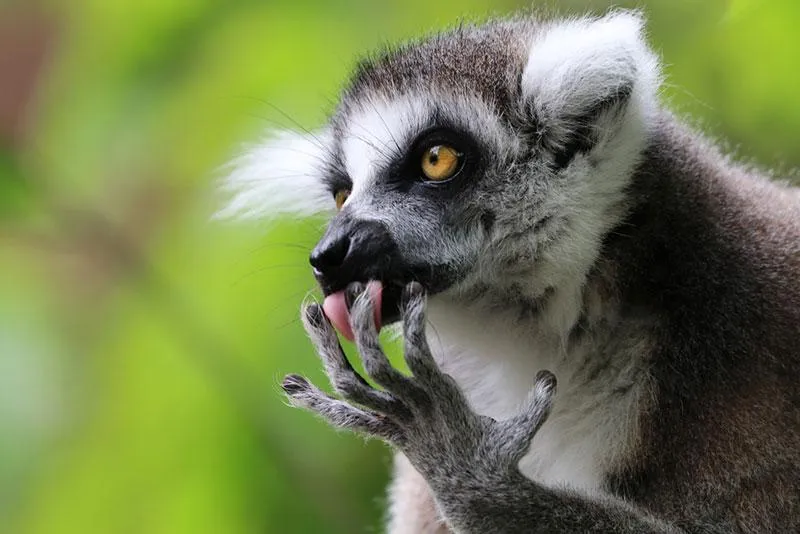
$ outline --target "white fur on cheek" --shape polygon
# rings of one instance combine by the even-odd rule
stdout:
[[[215,214],[215,218],[268,219],[285,214],[307,216],[330,211],[334,208],[334,202],[321,177],[329,152],[329,135],[327,131],[311,134],[283,131],[247,151],[231,163],[232,170],[223,181],[222,189],[230,195],[230,200],[224,208]]]

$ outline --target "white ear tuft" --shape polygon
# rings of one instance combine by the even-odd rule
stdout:
[[[528,61],[522,76],[521,85],[524,99],[538,116],[578,117],[595,106],[618,95],[629,96],[648,106],[654,105],[659,82],[658,61],[645,42],[643,35],[643,19],[637,12],[615,11],[601,18],[589,18],[560,21],[544,29],[531,45]]]
[[[262,143],[251,148],[231,163],[231,171],[222,183],[222,188],[230,197],[228,205],[215,214],[214,218],[272,219],[280,215],[293,215],[308,216],[332,210],[334,203],[321,175],[325,168],[330,136],[327,131],[314,134],[304,134],[286,131],[277,133]]]

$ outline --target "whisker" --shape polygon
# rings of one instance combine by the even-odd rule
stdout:
[[[301,323],[299,315],[297,315],[291,320],[276,327],[275,326],[275,330],[280,330],[284,329],[289,326],[296,323],[299,324]]]
[[[314,293],[315,289],[310,289],[303,291],[298,291],[289,296],[288,299],[294,301],[302,294],[306,295],[300,301],[304,303],[308,301],[312,293]],[[294,323],[299,322],[300,318],[300,313],[295,313],[293,318],[289,321],[276,327],[276,330],[282,329]],[[284,305],[284,302],[283,302],[273,307],[267,311],[267,315],[273,313]]]
[[[291,147],[283,146],[278,149],[296,153],[316,160],[323,165],[328,163],[326,159],[318,154],[311,153],[303,150]]]
[[[369,101],[384,127],[386,131],[394,143],[398,153],[402,153],[402,150],[397,140],[394,136],[392,132],[378,108],[374,101],[372,100]]]
[[[385,150],[389,147],[384,147],[383,149],[373,142],[365,137],[356,134],[350,131],[350,135],[354,138],[359,140],[368,145],[376,151],[383,158],[388,160],[389,156]]]
[[[392,135],[390,131],[389,134],[392,139],[397,147],[397,150],[393,147],[387,142],[379,139],[371,132],[367,131],[365,127],[361,125],[361,130],[366,134],[370,136],[377,141],[380,141],[381,145],[384,147],[385,151],[383,154],[385,157],[390,158],[394,156],[398,156],[402,151]],[[378,117],[383,121],[382,117]]]
[[[254,254],[258,252],[262,251],[269,247],[282,247],[290,249],[297,250],[304,252],[309,252],[313,246],[309,246],[297,243],[279,242],[275,242],[271,241],[254,248],[246,253],[249,254]]]
[[[280,264],[276,265],[272,265],[259,268],[245,274],[231,284],[231,287],[236,287],[244,281],[258,274],[271,271],[285,269],[294,269],[307,271],[308,270],[304,265],[296,264]],[[300,276],[292,279],[295,280],[299,280]]]
[[[316,141],[317,146],[324,151],[330,156],[334,155],[330,147],[321,140],[318,135],[317,135],[276,105],[258,98],[251,98],[269,107],[278,113],[292,124],[298,129]]]

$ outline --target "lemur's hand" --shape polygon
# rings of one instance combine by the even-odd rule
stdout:
[[[282,385],[293,404],[315,412],[337,427],[350,429],[383,439],[403,451],[436,492],[473,485],[492,486],[490,481],[519,476],[517,464],[527,451],[533,436],[548,416],[556,382],[551,372],[543,371],[538,374],[522,412],[511,420],[499,421],[474,413],[453,379],[439,370],[430,352],[425,335],[425,315],[426,299],[423,288],[413,282],[405,288],[402,307],[406,362],[413,375],[409,377],[394,369],[380,347],[371,299],[362,284],[352,284],[348,289],[351,305],[350,315],[356,343],[369,377],[384,390],[375,389],[356,373],[345,357],[335,332],[319,305],[311,305],[304,310],[303,322],[321,357],[334,389],[344,400],[334,398],[319,390],[300,375],[288,375]]]

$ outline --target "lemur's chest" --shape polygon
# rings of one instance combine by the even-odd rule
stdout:
[[[617,385],[619,368],[605,378],[602,372],[588,380],[581,377],[581,363],[591,354],[565,354],[556,347],[538,346],[516,346],[500,335],[487,344],[476,343],[468,348],[446,343],[444,335],[433,334],[432,347],[443,370],[457,381],[478,413],[503,420],[516,414],[533,384],[537,372],[543,368],[554,372],[559,382],[552,414],[533,439],[530,451],[520,463],[520,470],[531,479],[549,486],[567,486],[589,492],[600,491],[606,473],[630,450],[636,418],[639,388],[630,388],[629,393],[621,393]]]

